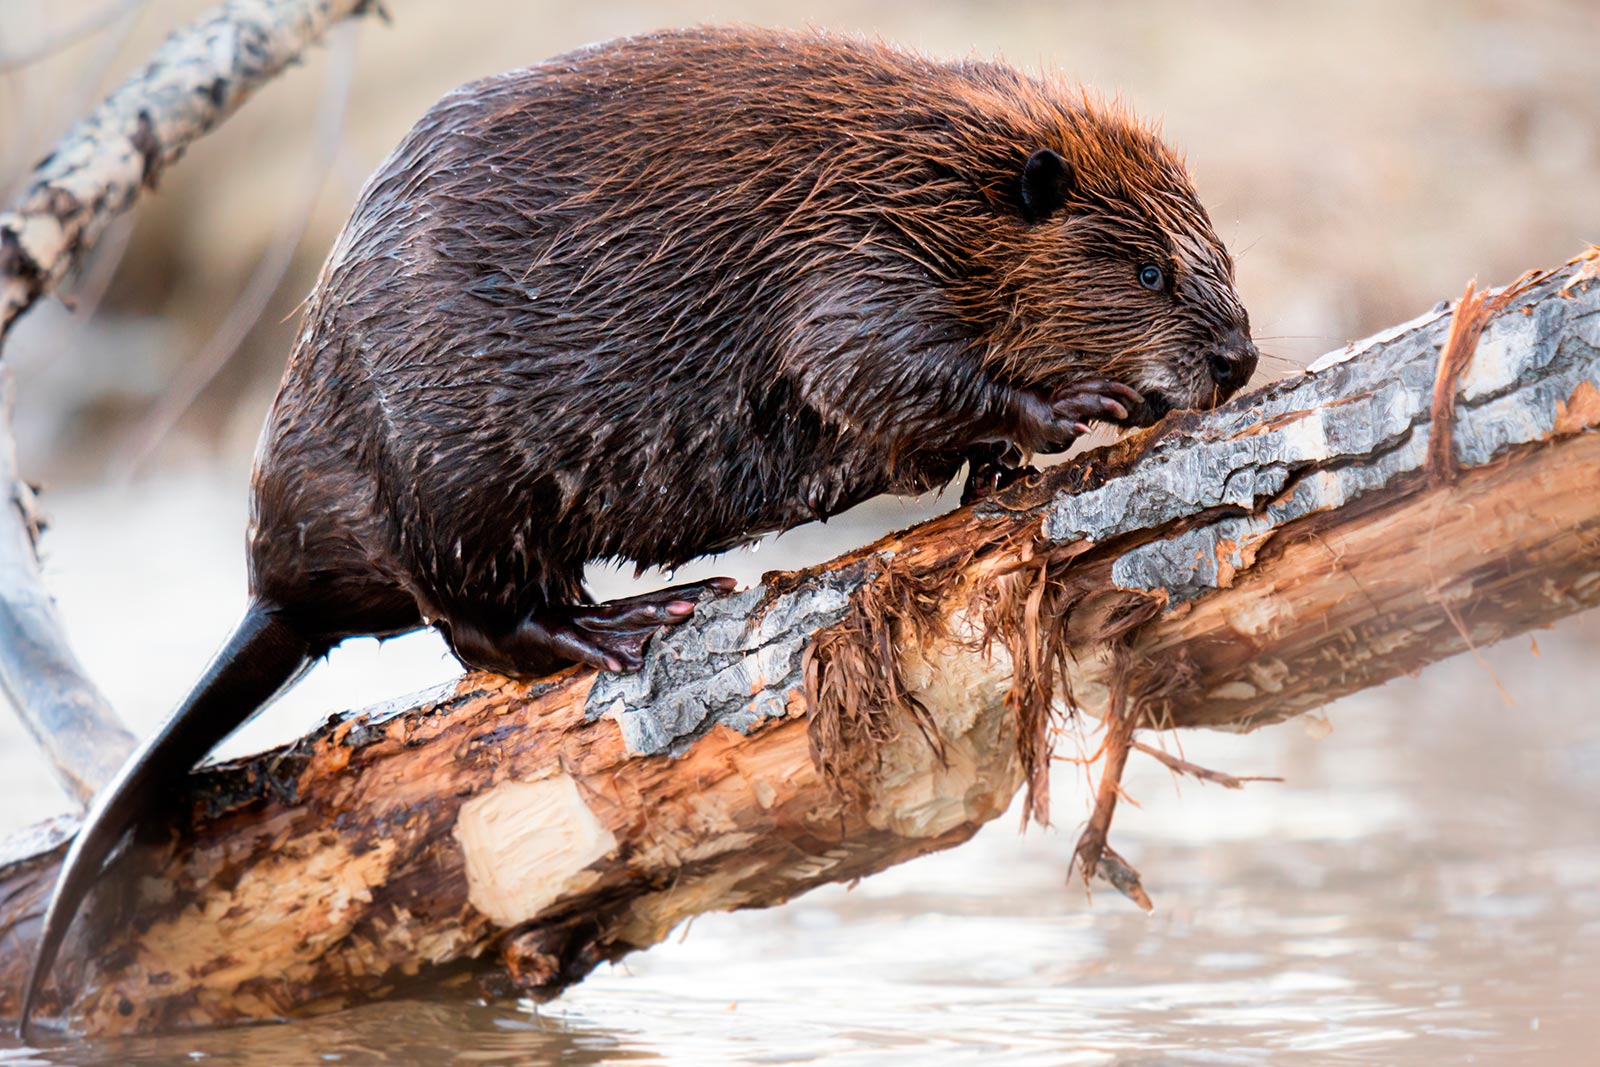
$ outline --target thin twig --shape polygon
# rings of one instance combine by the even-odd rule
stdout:
[[[1102,858],[1106,852],[1109,829],[1120,795],[1120,779],[1125,768],[1134,730],[1134,716],[1127,714],[1127,656],[1120,650],[1113,660],[1113,690],[1106,718],[1103,745],[1105,755],[1091,815],[1075,846],[1073,859],[1087,886],[1099,871]]]
[[[124,217],[111,226],[97,247],[69,293],[57,293],[63,302],[77,318],[77,338],[82,337],[111,288],[122,262],[131,246],[135,227],[132,218]]]
[[[1516,707],[1516,702],[1497,674],[1492,665],[1481,652],[1461,617],[1454,607],[1441,596],[1436,595],[1436,602],[1460,637],[1477,665],[1485,671],[1505,705],[1509,708]]]
[[[1205,768],[1150,745],[1135,740],[1130,743],[1132,748],[1156,759],[1175,773],[1192,777],[1202,781],[1218,784],[1228,789],[1241,789],[1244,783],[1253,781],[1282,782],[1284,778],[1272,776],[1237,776]]]

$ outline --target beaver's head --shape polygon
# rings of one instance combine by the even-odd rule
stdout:
[[[1200,203],[1183,162],[1151,131],[1116,108],[1081,98],[1042,121],[1031,122],[1034,142],[1015,145],[990,191],[1004,218],[961,299],[986,322],[985,359],[996,372],[1017,384],[1046,389],[1090,376],[1121,381],[1143,394],[1146,404],[1130,414],[1130,424],[1147,426],[1173,408],[1214,408],[1246,383],[1258,362],[1247,314],[1235,290],[1233,262]]]

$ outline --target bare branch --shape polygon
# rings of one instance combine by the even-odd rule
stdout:
[[[11,424],[12,384],[8,369],[0,367],[0,514],[0,675],[0,686],[47,757],[58,783],[82,807],[102,782],[110,778],[133,748],[135,740],[120,722],[103,694],[91,683],[63,637],[64,631],[54,603],[44,591],[34,547],[39,523],[30,489],[18,476]]]
[[[370,0],[228,0],[202,19],[168,38],[148,65],[108,97],[91,115],[76,126],[34,170],[32,183],[13,210],[0,216],[0,342],[18,317],[40,297],[54,289],[115,217],[130,208],[144,189],[154,187],[164,169],[192,143],[230,116],[253,92],[294,61],[335,22],[366,9]]]
[[[1135,739],[1132,743],[1132,748],[1154,758],[1175,773],[1192,777],[1198,780],[1221,785],[1225,788],[1235,790],[1242,789],[1245,783],[1254,781],[1273,782],[1283,782],[1283,778],[1274,776],[1238,776],[1208,769]]]

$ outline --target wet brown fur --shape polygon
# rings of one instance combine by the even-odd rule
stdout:
[[[1221,398],[1205,360],[1226,330],[1248,327],[1231,285],[1232,268],[1179,161],[1148,128],[1068,82],[986,62],[940,63],[885,46],[820,34],[704,29],[623,40],[469,85],[447,96],[419,123],[370,183],[315,292],[259,457],[251,554],[254,589],[325,645],[351,633],[396,632],[429,621],[500,632],[546,603],[580,599],[583,564],[608,557],[667,566],[844,509],[877,493],[915,493],[947,482],[976,444],[1009,439],[1005,395],[1018,388],[1046,395],[1086,376],[1115,378],[1146,393],[1145,422],[1170,406],[1208,406]],[[1018,214],[1017,175],[1033,150],[1054,148],[1073,166],[1077,183],[1060,215],[1033,225]],[[1169,272],[1171,293],[1142,290],[1134,274],[1147,261]]]

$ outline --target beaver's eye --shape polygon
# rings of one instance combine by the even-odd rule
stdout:
[[[1147,289],[1158,291],[1164,288],[1165,281],[1163,271],[1157,265],[1144,265],[1138,269],[1138,281]]]

